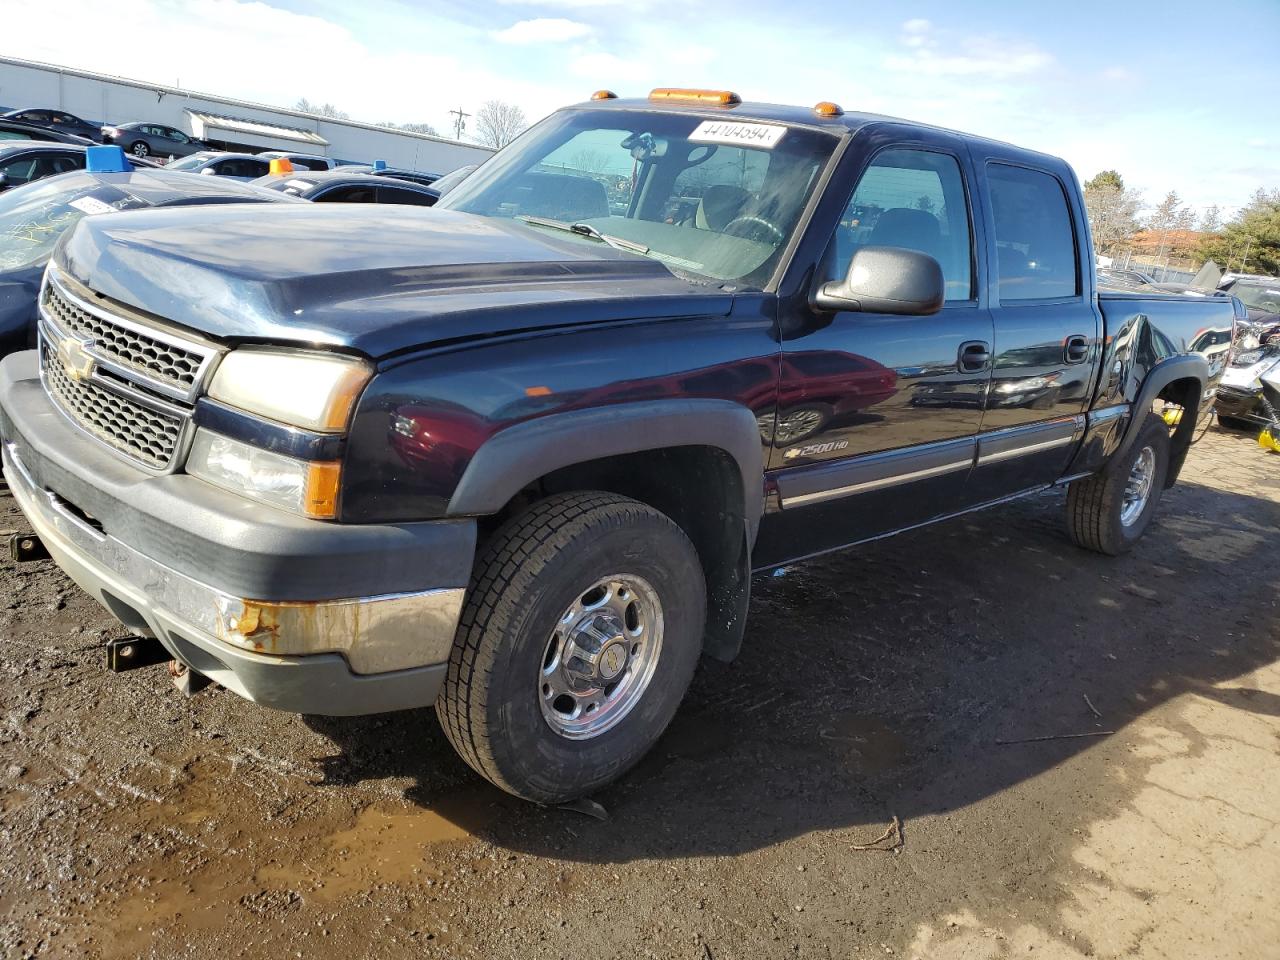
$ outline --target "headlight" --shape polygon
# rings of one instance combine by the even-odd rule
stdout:
[[[220,363],[209,389],[209,397],[236,408],[293,426],[323,432],[338,432],[345,429],[355,402],[373,372],[368,364],[354,358],[335,354],[317,354],[248,348],[240,348],[227,354]]]
[[[336,517],[340,467],[339,462],[313,462],[299,460],[273,452],[201,428],[196,431],[186,465],[188,473],[236,493],[264,503],[317,519],[332,519]]]
[[[1232,360],[1231,366],[1244,367],[1248,367],[1258,363],[1261,359],[1263,354],[1261,350],[1252,350],[1236,355]]]

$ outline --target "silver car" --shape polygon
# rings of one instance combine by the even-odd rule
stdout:
[[[160,158],[185,157],[196,152],[211,149],[211,144],[191,137],[176,128],[159,124],[139,121],[115,125],[106,125],[101,128],[102,139],[105,144],[117,144],[133,155],[139,157],[156,156]]]
[[[202,151],[165,165],[166,170],[227,177],[245,182],[266,176],[270,173],[270,160],[259,155],[213,151]]]

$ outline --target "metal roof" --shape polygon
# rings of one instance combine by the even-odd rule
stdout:
[[[244,118],[233,117],[190,108],[183,108],[186,113],[204,128],[198,135],[206,138],[211,130],[288,140],[309,145],[325,147],[330,142],[319,134],[309,130]]]

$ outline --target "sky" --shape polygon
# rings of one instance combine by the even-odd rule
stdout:
[[[1083,180],[1114,167],[1154,205],[1171,189],[1197,210],[1215,205],[1232,212],[1259,187],[1280,188],[1280,0],[1167,1],[1159,5],[1073,0],[1066,2],[859,0],[510,0],[314,0],[6,0],[0,53],[280,106],[298,101],[331,102],[360,121],[430,122],[442,133],[452,133],[451,108],[473,113],[490,98],[514,102],[533,121],[600,88],[640,97],[657,85],[732,89],[748,100],[805,104],[831,99],[846,108],[939,124],[1064,156]]]

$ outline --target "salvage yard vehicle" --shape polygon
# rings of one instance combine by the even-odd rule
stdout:
[[[0,418],[5,476],[31,527],[12,546],[19,558],[47,554],[139,637],[112,648],[117,665],[172,659],[259,704],[315,714],[361,714],[435,704],[447,738],[476,771],[510,793],[545,804],[582,796],[614,780],[644,756],[675,714],[701,655],[730,660],[742,644],[753,572],[1066,484],[1069,534],[1078,545],[1109,555],[1128,550],[1150,523],[1163,490],[1174,482],[1221,375],[1241,306],[1229,299],[1097,293],[1080,185],[1064,161],[1006,144],[821,103],[811,109],[741,102],[732,92],[658,90],[647,99],[621,100],[604,91],[539,123],[429,209],[343,204],[168,210],[86,217],[59,247],[42,286],[40,348],[0,362]],[[1183,408],[1175,428],[1151,413],[1158,400]],[[697,198],[678,223],[670,213],[679,198]]]
[[[100,127],[63,111],[43,108],[28,108],[13,110],[0,114],[0,119],[19,122],[39,127],[62,134],[76,136],[91,142],[97,142],[100,138]]]
[[[210,150],[190,154],[182,159],[167,163],[166,169],[174,171],[222,177],[247,182],[266,176],[271,172],[271,158],[263,157],[258,155]]]
[[[390,203],[429,206],[436,204],[439,195],[433,188],[414,182],[352,169],[344,166],[331,171],[299,171],[283,175],[269,175],[251,182],[256,186],[316,202],[369,203]]]
[[[196,152],[211,150],[211,145],[168,125],[138,121],[104,126],[100,129],[102,143],[118,145],[134,156],[143,157],[153,156],[182,158]]]
[[[12,142],[0,141],[0,193],[54,175],[85,168],[87,147],[53,142]],[[144,158],[130,157],[129,162],[133,168],[153,168],[159,165]]]
[[[37,301],[41,280],[58,239],[84,216],[116,211],[197,204],[271,202],[289,198],[222,178],[198,178],[151,168],[143,159],[124,156],[116,147],[89,147],[78,154],[82,164],[88,157],[92,169],[55,175],[11,191],[0,192],[0,357],[36,343]],[[0,143],[0,172],[4,171],[9,154]],[[30,148],[56,145],[28,144],[13,147],[16,154]]]

